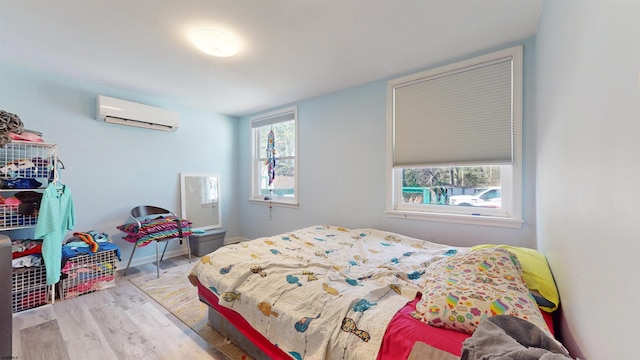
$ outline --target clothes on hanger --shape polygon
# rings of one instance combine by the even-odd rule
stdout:
[[[71,192],[68,186],[59,181],[54,181],[48,185],[43,194],[39,211],[35,232],[35,237],[43,240],[42,250],[42,254],[46,267],[46,276],[48,285],[56,284],[60,279],[60,275],[62,251],[62,243],[67,231],[73,230],[76,223],[75,212]]]

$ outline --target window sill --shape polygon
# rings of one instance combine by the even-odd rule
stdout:
[[[273,200],[273,201],[258,199],[248,199],[251,204],[268,206],[272,206],[288,208],[297,208],[299,207],[298,203],[288,202]]]
[[[516,219],[487,216],[478,216],[455,214],[434,213],[400,210],[387,210],[386,213],[389,218],[397,218],[429,221],[461,224],[510,228],[518,229],[522,227],[523,221],[522,219]]]

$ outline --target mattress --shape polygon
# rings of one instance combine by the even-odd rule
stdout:
[[[387,326],[393,315],[419,292],[424,281],[425,269],[430,263],[466,250],[420,240],[375,229],[348,229],[332,226],[314,226],[278,235],[227,246],[201,258],[191,272],[205,286],[218,296],[220,305],[237,311],[258,331],[294,358],[305,359],[343,358],[358,359],[376,359]]]
[[[416,342],[421,342],[455,355],[460,356],[462,342],[470,335],[456,331],[433,327],[414,319],[411,315],[420,299],[420,294],[425,284],[425,271],[437,262],[470,253],[469,249],[433,243],[375,229],[348,229],[331,226],[316,226],[224,247],[201,258],[190,273],[198,280],[199,295],[264,352],[273,358],[315,359],[336,358],[361,359],[392,359],[407,358]]]
[[[461,354],[462,342],[471,335],[448,329],[430,326],[418,321],[411,316],[421,295],[417,294],[415,299],[409,302],[395,314],[386,330],[378,356],[378,360],[388,360],[407,359],[415,344],[419,342],[459,357]],[[200,298],[221,315],[260,351],[272,359],[291,359],[291,356],[273,344],[254,328],[238,313],[226,307],[221,306],[215,293],[197,281],[198,291]],[[553,331],[553,320],[550,313],[542,312],[548,327]]]

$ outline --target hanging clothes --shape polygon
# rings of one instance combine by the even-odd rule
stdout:
[[[35,230],[35,238],[43,240],[42,251],[42,256],[45,262],[47,284],[51,285],[55,284],[60,280],[62,251],[62,243],[67,231],[73,230],[76,223],[75,211],[69,187],[63,184],[50,183],[44,191],[42,198]]]

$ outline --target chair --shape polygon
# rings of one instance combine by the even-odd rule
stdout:
[[[156,245],[156,254],[157,278],[159,278],[159,263],[163,258],[170,240],[179,239],[181,245],[184,238],[186,238],[189,260],[191,263],[191,254],[190,243],[188,237],[188,233],[183,229],[180,219],[173,212],[156,206],[143,205],[135,207],[131,210],[131,217],[137,226],[138,231],[142,229],[145,221],[169,216],[173,217],[166,220],[168,221],[175,222],[178,231],[172,237],[162,237],[153,239]],[[141,241],[136,241],[126,268],[124,272],[125,277],[135,252]],[[161,256],[159,257],[158,251],[159,253],[158,244],[160,242],[165,242],[165,246]]]

